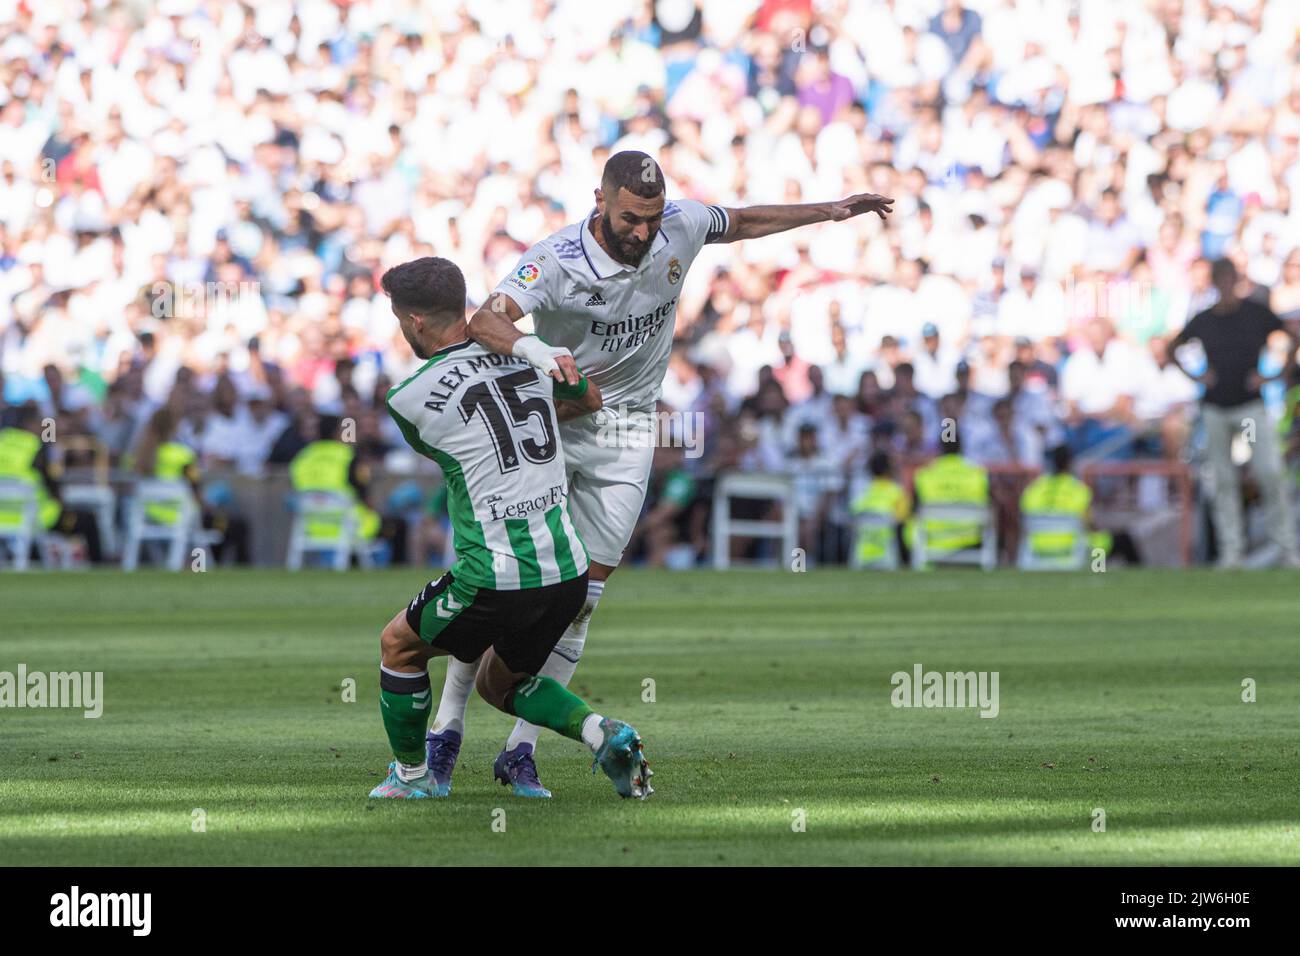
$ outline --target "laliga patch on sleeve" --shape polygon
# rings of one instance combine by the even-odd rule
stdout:
[[[521,265],[510,278],[511,283],[521,289],[528,289],[535,284],[541,273],[540,267],[532,260]]]

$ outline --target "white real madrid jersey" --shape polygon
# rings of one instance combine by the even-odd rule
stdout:
[[[494,290],[512,298],[525,314],[532,313],[537,334],[550,345],[569,348],[581,370],[600,386],[606,407],[651,410],[659,396],[672,345],[677,304],[685,273],[705,243],[719,241],[728,229],[726,210],[690,200],[666,202],[660,229],[649,251],[636,267],[616,262],[601,249],[589,228],[595,213],[584,222],[572,224],[537,243],[524,254],[518,265]]]

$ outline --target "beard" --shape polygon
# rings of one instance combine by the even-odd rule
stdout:
[[[655,237],[654,233],[650,234],[643,243],[629,238],[621,238],[614,232],[610,216],[606,214],[600,218],[600,225],[602,237],[616,260],[622,263],[635,266],[639,263],[650,248]]]
[[[408,343],[416,357],[421,360],[426,360],[431,357],[431,351],[425,349],[417,339],[409,332],[405,328],[401,328],[403,336]]]

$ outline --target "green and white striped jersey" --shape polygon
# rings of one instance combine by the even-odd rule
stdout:
[[[444,474],[457,559],[452,569],[454,576],[476,586],[500,590],[515,590],[551,585],[577,577],[588,569],[588,555],[567,511],[568,487],[553,398],[577,398],[586,392],[587,380],[574,387],[558,385],[521,359],[495,354],[468,340],[439,350],[416,373],[387,393],[388,411],[413,449],[438,463]]]

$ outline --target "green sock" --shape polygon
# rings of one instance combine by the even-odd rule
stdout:
[[[431,688],[428,673],[400,674],[381,668],[381,690],[380,699],[383,722],[394,756],[401,763],[416,767],[425,763],[425,735],[430,715]]]
[[[571,739],[582,741],[582,723],[594,712],[583,700],[569,691],[556,680],[543,676],[525,678],[508,695],[505,704],[510,712],[530,723],[551,729]]]

